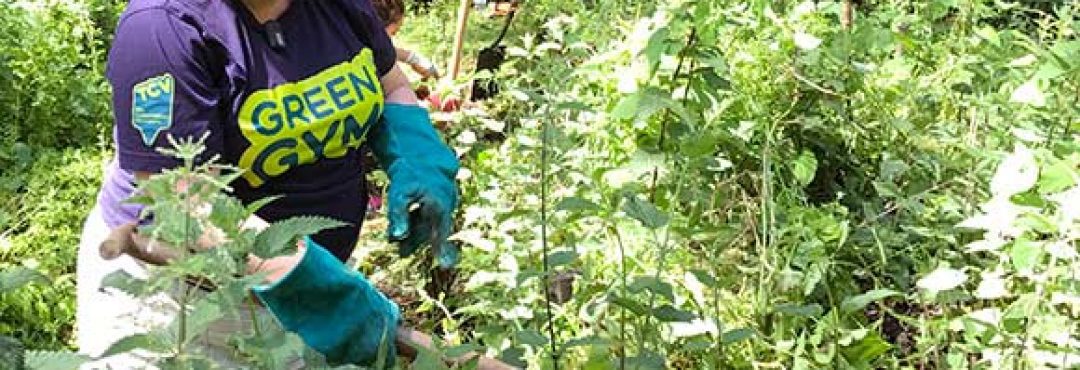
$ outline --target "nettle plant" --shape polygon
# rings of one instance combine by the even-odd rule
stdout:
[[[958,268],[941,266],[919,281],[918,285],[939,301],[963,302],[975,308],[948,322],[948,329],[959,336],[949,362],[953,367],[988,366],[992,368],[1036,368],[1050,366],[1069,368],[1080,366],[1080,336],[1077,332],[1077,321],[1080,317],[1080,265],[1078,259],[1077,242],[1080,237],[1080,174],[1080,151],[1072,149],[1061,155],[1048,148],[1030,149],[1021,144],[1016,146],[998,167],[990,183],[990,199],[981,205],[980,212],[960,223],[960,227],[985,231],[981,238],[965,245],[962,265]],[[968,364],[970,353],[979,359],[976,363]]]
[[[245,275],[247,256],[254,255],[264,259],[294,252],[297,241],[303,236],[344,225],[338,221],[322,217],[302,216],[276,222],[261,230],[241,227],[245,221],[261,207],[273,202],[276,198],[269,198],[246,205],[228,194],[230,183],[242,174],[237,168],[216,163],[216,157],[197,163],[204,153],[202,140],[176,140],[169,138],[174,148],[161,151],[182,160],[182,165],[154,176],[139,184],[137,194],[128,201],[144,205],[144,214],[153,217],[153,223],[139,227],[139,234],[148,236],[152,242],[171,246],[180,255],[168,265],[150,267],[147,279],[138,279],[122,271],[107,275],[105,285],[136,297],[171,297],[181,309],[171,322],[149,332],[126,337],[113,344],[104,355],[109,356],[136,350],[155,359],[162,368],[198,368],[241,365],[221,363],[221,356],[204,353],[204,347],[193,346],[198,336],[217,320],[248,315],[254,317],[249,328],[242,328],[227,341],[236,352],[226,355],[228,361],[240,361],[259,368],[284,368],[292,359],[303,358],[309,366],[320,362],[318,356],[304,346],[298,336],[282,331],[268,314],[260,314],[249,290],[264,279],[264,274]]]

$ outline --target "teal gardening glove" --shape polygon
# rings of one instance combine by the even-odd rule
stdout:
[[[325,249],[309,238],[305,238],[307,247],[301,260],[288,274],[272,284],[253,287],[255,294],[277,319],[285,329],[299,335],[307,345],[323,354],[330,365],[354,364],[364,366],[377,366],[381,357],[384,368],[392,368],[396,359],[395,339],[400,319],[399,308],[360,274],[350,269]]]
[[[455,178],[459,168],[457,156],[441,139],[434,128],[427,110],[419,106],[389,103],[385,107],[382,118],[369,134],[371,148],[390,180],[387,197],[388,227],[389,240],[399,243],[399,254],[403,257],[410,255],[423,245],[428,244],[432,246],[441,267],[452,268],[459,262],[460,249],[447,241],[453,225],[452,215],[458,204]],[[414,205],[418,207],[414,210],[409,209]]]

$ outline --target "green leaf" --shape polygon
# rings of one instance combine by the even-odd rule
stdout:
[[[199,337],[196,334],[205,332],[211,324],[225,316],[221,303],[215,300],[220,298],[212,296],[219,293],[215,292],[210,297],[204,298],[194,303],[187,314],[186,325],[185,345],[190,343],[194,339]],[[179,316],[170,325],[168,329],[170,338],[179,338]]]
[[[527,345],[535,347],[546,345],[548,342],[548,338],[542,334],[534,330],[522,330],[515,333],[515,336],[518,342]]]
[[[628,357],[626,360],[626,365],[627,369],[638,370],[660,370],[665,369],[665,365],[664,358],[657,354],[649,352],[649,353],[642,354],[634,357]]]
[[[2,294],[19,289],[27,285],[34,283],[41,283],[46,284],[50,281],[46,276],[40,273],[35,270],[20,266],[17,266],[0,271],[0,294]]]
[[[273,202],[284,197],[282,196],[271,196],[273,197],[268,197],[260,199],[250,203],[246,208],[247,212],[250,214],[254,213]]]
[[[792,171],[796,181],[799,186],[804,187],[810,183],[814,179],[817,169],[818,162],[813,153],[809,151],[803,151],[792,163]]]
[[[171,340],[160,334],[155,332],[149,333],[135,334],[123,338],[113,343],[101,356],[106,357],[129,352],[138,349],[144,350],[157,353],[166,353],[172,349]]]
[[[611,112],[612,118],[619,120],[626,120],[632,118],[634,118],[641,104],[642,96],[640,93],[635,93],[623,97],[616,105]]]
[[[569,264],[576,260],[578,256],[577,252],[573,250],[565,250],[552,253],[548,257],[548,261],[549,267],[555,267]]]
[[[713,275],[706,271],[698,269],[694,269],[689,271],[703,284],[709,287],[715,288],[719,287],[719,282]]]
[[[653,310],[652,315],[662,322],[688,322],[694,320],[697,316],[690,312],[680,310],[670,305],[664,305]]]
[[[102,288],[113,288],[134,297],[142,297],[147,293],[145,281],[134,277],[124,270],[117,270],[105,276],[102,280],[101,284]]]
[[[625,297],[613,296],[608,298],[612,303],[616,305],[624,308],[639,316],[645,315],[648,311],[646,307],[640,303],[634,300]]]
[[[752,329],[748,328],[737,328],[739,329],[734,329],[724,332],[721,336],[721,342],[726,345],[736,343],[745,340],[749,339],[755,336],[756,332]]]
[[[637,196],[627,196],[622,210],[630,217],[641,222],[646,228],[655,229],[665,226],[669,220],[667,215],[663,214],[652,204],[644,200]]]
[[[775,309],[776,312],[783,314],[800,317],[813,318],[820,316],[823,312],[823,308],[819,304],[799,305],[788,303],[778,305]]]
[[[672,285],[654,276],[635,276],[627,289],[632,293],[637,294],[647,290],[653,293],[665,297],[670,301],[675,301]]]
[[[27,351],[25,355],[26,368],[32,370],[65,370],[76,369],[86,362],[90,361],[89,357],[68,351]]]
[[[1013,243],[1010,249],[1009,254],[1011,262],[1018,272],[1025,273],[1030,273],[1039,265],[1045,250],[1043,242],[1030,241],[1025,238],[1020,238]]]
[[[650,37],[645,47],[642,52],[646,57],[651,67],[658,64],[662,55],[667,48],[668,42],[669,30],[666,26],[656,29]]]
[[[555,211],[580,212],[584,213],[587,212],[594,212],[600,210],[599,206],[591,201],[577,197],[563,198],[557,205],[556,205]]]
[[[893,290],[885,289],[878,289],[869,291],[860,295],[846,298],[841,305],[841,311],[846,314],[854,313],[862,309],[873,302],[887,298],[902,295],[901,293]]]
[[[443,352],[444,356],[451,358],[461,357],[474,352],[479,351],[484,349],[484,347],[474,343],[466,343],[464,344],[447,348]]]
[[[1059,160],[1055,160],[1043,167],[1039,177],[1038,184],[1040,192],[1046,194],[1060,192],[1076,184],[1077,174],[1073,165],[1065,161]]]
[[[258,234],[253,252],[257,256],[263,258],[269,258],[288,253],[300,237],[315,234],[323,230],[337,228],[347,225],[346,223],[326,217],[316,216],[299,216],[274,223]]]
[[[852,363],[859,365],[869,365],[870,362],[889,351],[892,347],[889,343],[884,340],[877,331],[869,331],[865,336],[852,345],[844,348],[841,351],[845,358]]]

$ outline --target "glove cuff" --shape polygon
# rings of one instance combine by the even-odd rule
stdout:
[[[307,345],[322,353],[331,365],[354,364],[371,366],[381,359],[387,368],[394,364],[396,353],[395,342],[400,316],[398,306],[373,287],[361,274],[350,270],[328,251],[309,238],[305,238],[307,248],[301,261],[285,276],[273,284],[256,286],[252,290],[286,330],[297,333]]]

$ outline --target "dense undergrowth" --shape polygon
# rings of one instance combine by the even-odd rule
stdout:
[[[481,107],[435,117],[448,122],[447,137],[463,158],[462,202],[455,239],[467,247],[462,266],[453,276],[432,272],[422,259],[396,260],[373,231],[357,255],[360,268],[402,301],[410,323],[509,362],[540,368],[612,368],[1066,368],[1080,366],[1080,282],[1077,261],[1080,107],[1080,10],[1075,2],[982,0],[856,1],[848,17],[842,1],[591,1],[525,0],[507,39],[508,62],[496,73],[504,91]],[[55,349],[69,346],[73,291],[72,273],[78,230],[98,181],[108,101],[100,76],[101,57],[114,4],[60,5],[52,12],[35,9],[0,13],[0,25],[19,25],[45,13],[73,17],[88,27],[82,42],[48,44],[55,51],[33,54],[0,46],[0,86],[25,89],[0,97],[0,120],[17,131],[0,142],[0,269],[18,265],[40,270],[56,282],[0,296],[0,334],[15,336],[30,348]],[[432,7],[409,15],[399,40],[445,62],[449,54],[454,1],[434,1]],[[500,21],[474,16],[467,53],[486,46],[498,31]],[[66,56],[80,56],[85,77],[19,72],[21,68],[63,68]],[[24,103],[37,86],[56,88],[35,104]],[[467,77],[435,88],[444,93],[466,85]],[[70,120],[75,105],[88,107],[88,116]],[[45,26],[37,37],[53,37]],[[26,76],[48,76],[45,84]]]

